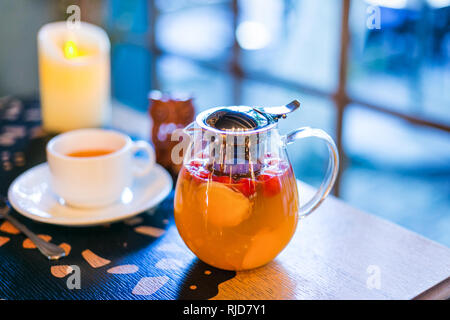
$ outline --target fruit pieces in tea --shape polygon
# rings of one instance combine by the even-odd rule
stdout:
[[[201,260],[220,268],[232,270],[238,270],[254,268],[269,262],[283,249],[294,233],[297,221],[298,199],[296,181],[291,169],[287,163],[278,159],[266,163],[256,172],[246,175],[222,175],[201,161],[192,161],[184,166],[180,174],[175,199],[175,220],[181,236],[188,246]]]

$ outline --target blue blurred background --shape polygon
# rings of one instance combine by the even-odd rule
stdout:
[[[114,100],[144,113],[148,107],[147,94],[152,89],[192,93],[198,111],[218,105],[279,105],[298,98],[302,103],[302,110],[280,123],[283,132],[305,125],[323,128],[335,138],[342,154],[342,168],[335,194],[351,205],[394,222],[450,247],[450,0],[155,0],[63,1],[1,0],[0,5],[0,95],[38,95],[36,40],[37,29],[47,22],[65,19],[67,5],[79,4],[82,20],[101,25],[108,32],[112,45],[112,89]],[[297,177],[313,185],[319,184],[326,168],[326,149],[320,143],[310,140],[290,147],[290,154]]]

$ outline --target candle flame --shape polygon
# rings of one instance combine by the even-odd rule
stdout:
[[[67,41],[64,45],[64,53],[65,57],[69,59],[77,57],[79,55],[78,52],[77,46],[75,45],[74,41]]]

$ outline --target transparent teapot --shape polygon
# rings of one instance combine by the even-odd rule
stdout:
[[[179,233],[186,244],[199,259],[215,267],[228,270],[244,270],[259,267],[274,259],[289,242],[295,232],[298,220],[307,215],[317,208],[331,190],[338,172],[338,152],[334,142],[328,134],[321,130],[307,127],[297,129],[286,135],[281,135],[277,129],[278,121],[299,107],[299,103],[295,100],[286,106],[263,108],[240,106],[213,108],[200,113],[194,122],[184,129],[190,138],[176,186],[174,205],[175,220]],[[327,142],[329,153],[329,164],[325,179],[312,199],[303,204],[299,203],[297,184],[286,150],[287,145],[299,139],[308,137],[316,137]]]

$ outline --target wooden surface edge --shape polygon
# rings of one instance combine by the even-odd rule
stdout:
[[[450,300],[450,277],[447,277],[446,279],[440,282],[434,286],[426,290],[412,299],[413,300]]]

